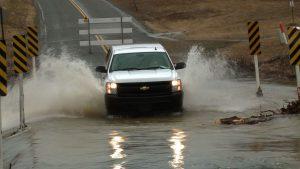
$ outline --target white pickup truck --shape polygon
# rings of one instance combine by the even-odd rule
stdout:
[[[128,45],[112,46],[108,53],[108,61],[106,66],[98,66],[95,71],[105,74],[103,83],[105,92],[105,102],[108,114],[117,114],[130,111],[166,111],[177,112],[182,111],[183,93],[183,89],[181,80],[176,70],[185,68],[186,66],[184,62],[173,64],[167,52],[161,44],[134,44],[132,45]]]

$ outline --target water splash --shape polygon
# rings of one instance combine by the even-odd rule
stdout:
[[[223,57],[219,54],[213,55],[205,52],[204,49],[198,46],[192,46],[188,54],[187,67],[182,74],[184,85],[185,95],[184,104],[184,108],[189,111],[199,111],[208,110],[225,112],[232,111],[242,112],[247,110],[272,109],[282,106],[284,100],[289,100],[296,97],[294,87],[272,84],[262,84],[265,96],[261,98],[257,98],[255,94],[256,90],[255,79],[239,80],[232,78],[235,74],[233,70]]]
[[[36,74],[35,78],[31,77],[24,80],[25,109],[26,121],[34,121],[50,117],[67,116],[82,116],[94,114],[104,114],[105,110],[103,104],[103,94],[101,94],[100,82],[97,79],[91,70],[83,60],[72,58],[69,53],[64,50],[60,56],[53,56],[50,49],[47,53],[40,56],[40,66]],[[19,119],[19,92],[17,84],[11,88],[8,96],[3,99],[3,127],[6,128],[17,126]]]

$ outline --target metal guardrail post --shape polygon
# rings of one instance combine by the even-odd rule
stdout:
[[[87,18],[88,24],[88,32],[89,46],[89,53],[92,54],[91,42],[91,38],[90,31],[91,30],[90,25],[90,20],[91,19]]]
[[[124,37],[123,24],[123,17],[121,17],[121,32],[122,44],[124,44]]]
[[[125,28],[125,27],[124,23],[129,22],[127,23],[132,22],[132,18],[130,17],[117,17],[113,18],[94,18],[89,20],[90,25],[88,30],[86,25],[85,27],[86,29],[79,30],[79,36],[85,36],[86,40],[80,40],[79,43],[80,46],[89,47],[92,49],[92,46],[99,46],[99,44],[102,48],[106,48],[103,46],[110,45],[118,45],[130,43],[134,43],[133,42],[132,38],[126,39],[126,34],[128,34],[132,33],[133,29],[131,28]],[[118,34],[119,39],[105,39],[100,36],[105,35],[112,35],[114,34]],[[98,24],[117,24],[109,28],[100,28],[95,25]],[[80,19],[78,20],[78,24],[82,24],[87,25],[88,19],[89,18],[83,18],[85,19]],[[93,40],[92,36],[95,35],[96,39],[97,40]],[[88,37],[89,39],[88,41],[87,39]]]

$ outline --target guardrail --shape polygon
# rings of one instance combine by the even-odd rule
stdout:
[[[133,28],[130,27],[125,24],[133,22],[132,21],[132,17],[117,17],[113,18],[89,18],[79,19],[78,22],[79,26],[85,26],[79,30],[79,36],[83,38],[85,38],[85,40],[80,40],[79,44],[81,45],[79,46],[88,46],[89,48],[90,53],[91,51],[91,46],[99,46],[112,45],[129,44],[133,43],[133,39],[128,37],[132,32],[133,34]],[[105,40],[102,38],[97,38],[97,36],[103,36],[101,35],[105,35]],[[117,37],[117,39],[111,39],[112,37],[118,35],[122,37]],[[95,35],[96,38],[92,38],[91,34],[92,35]]]

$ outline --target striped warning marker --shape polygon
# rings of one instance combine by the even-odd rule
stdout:
[[[295,65],[300,64],[300,30],[299,30],[295,27],[288,27],[288,33],[289,41],[288,39],[289,51],[289,55],[290,63],[291,65]]]
[[[38,35],[37,28],[35,27],[27,27],[27,33],[28,49],[28,53],[30,57],[36,57],[38,56],[39,48],[38,43],[39,43],[38,39]]]
[[[0,40],[0,96],[6,96],[8,91],[7,90],[7,83],[8,79],[7,74],[7,62],[6,58],[7,54],[7,49],[6,44],[4,40]]]
[[[13,37],[13,57],[14,69],[15,73],[25,73],[29,71],[29,69],[27,63],[28,62],[27,53],[26,42],[25,35],[16,35],[14,36]]]
[[[260,40],[259,27],[258,21],[254,21],[256,22],[249,22],[247,23],[248,27],[249,44],[250,46],[250,54],[253,55],[257,55],[261,54],[260,44]]]

